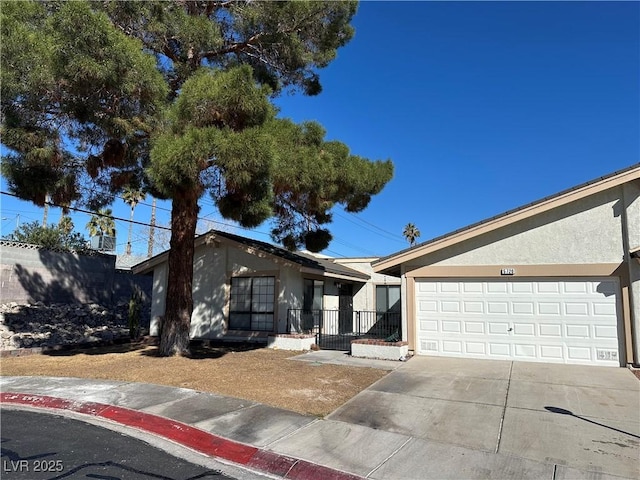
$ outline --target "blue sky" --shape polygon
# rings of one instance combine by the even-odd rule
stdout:
[[[362,2],[354,22],[356,36],[320,74],[324,92],[317,97],[285,95],[277,100],[282,116],[298,121],[317,120],[327,129],[327,138],[345,142],[354,154],[373,159],[392,159],[396,176],[362,213],[352,214],[337,209],[331,229],[335,238],[325,253],[335,256],[389,255],[408,246],[400,232],[409,221],[417,225],[424,241],[640,162],[640,2]],[[42,209],[2,195],[2,235],[10,233],[17,221],[42,220]],[[269,242],[267,223],[253,231],[224,227],[240,234]],[[210,199],[202,201],[201,218],[220,220]],[[134,252],[146,252],[145,234],[134,226]],[[135,210],[135,221],[147,222],[150,217],[149,199]],[[118,221],[118,251],[124,251],[128,224]],[[73,216],[77,229],[84,233],[88,215],[78,214]],[[114,207],[116,216],[129,218],[129,209],[118,201]],[[162,202],[158,215],[161,222],[169,222],[168,204]],[[53,208],[48,219],[55,222],[61,213]]]

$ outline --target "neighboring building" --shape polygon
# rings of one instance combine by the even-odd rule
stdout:
[[[348,349],[348,339],[361,334],[372,334],[373,327],[382,325],[381,318],[388,312],[396,312],[396,330],[399,326],[399,279],[373,273],[369,259],[334,259],[304,252],[291,252],[268,243],[220,231],[212,231],[195,238],[193,290],[194,307],[191,322],[191,339],[249,340],[266,341],[268,334],[318,331],[322,323],[324,333],[346,338],[339,344]],[[168,263],[168,251],[133,266],[134,273],[153,275],[153,290],[151,312],[151,335],[158,335],[161,320],[165,312]],[[395,291],[387,292],[389,283],[395,283]]]
[[[445,235],[373,262],[373,271],[401,278],[402,287],[402,332],[415,354],[615,366],[640,363],[640,163],[629,168]]]

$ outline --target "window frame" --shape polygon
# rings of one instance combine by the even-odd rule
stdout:
[[[375,284],[375,309],[376,313],[400,313],[401,311],[402,299],[401,284]],[[398,293],[397,310],[391,310],[389,303],[390,303],[390,288],[398,288]],[[385,297],[386,307],[383,311],[378,304],[378,288],[385,288]]]
[[[276,326],[275,315],[276,317],[277,285],[277,279],[275,275],[240,275],[238,276],[231,276],[229,284],[229,295],[228,328],[232,330],[274,332]],[[234,288],[234,283],[243,280],[249,280],[249,286],[248,292],[237,292]],[[248,326],[239,325],[234,325],[234,316],[248,316]],[[271,283],[266,285],[256,285],[256,280],[263,280],[266,279],[271,279]],[[249,309],[236,308],[239,302],[248,303]],[[270,320],[257,320],[258,316],[270,316]],[[261,297],[266,295],[270,296],[270,301],[261,301]],[[264,287],[273,291],[264,293],[259,290]],[[245,298],[233,298],[240,295]],[[271,307],[265,310],[264,306]],[[237,305],[234,309],[234,301]]]

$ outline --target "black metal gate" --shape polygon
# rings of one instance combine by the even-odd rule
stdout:
[[[316,342],[320,349],[350,351],[352,340],[367,338],[394,341],[401,339],[401,316],[399,312],[385,312],[342,310],[318,310],[288,309],[288,333],[312,333],[316,335]]]

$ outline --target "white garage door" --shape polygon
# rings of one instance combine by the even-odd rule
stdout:
[[[618,280],[614,278],[548,279],[532,278],[528,279],[467,279],[463,281],[416,279],[416,305],[417,353],[425,355],[454,356],[544,362],[619,366],[618,318],[620,313]]]

